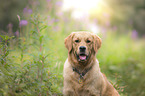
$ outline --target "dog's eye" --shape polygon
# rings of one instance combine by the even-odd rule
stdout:
[[[89,43],[92,41],[88,40],[85,42]]]
[[[79,43],[79,40],[75,40],[76,43]]]

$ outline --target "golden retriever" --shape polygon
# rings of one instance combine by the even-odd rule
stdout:
[[[72,32],[65,40],[65,46],[68,50],[68,58],[65,63],[64,66],[63,76],[64,78],[64,85],[63,92],[64,96],[120,96],[114,87],[110,84],[105,76],[105,75],[102,74],[100,70],[98,61],[96,58],[96,54],[98,50],[101,46],[101,40],[98,36],[93,33],[89,32]]]

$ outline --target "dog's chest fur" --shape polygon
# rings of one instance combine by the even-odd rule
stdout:
[[[100,89],[98,88],[101,88],[101,82],[100,78],[101,79],[99,71],[100,71],[99,67],[98,65],[94,65],[93,68],[90,69],[85,75],[82,79],[82,83],[79,83],[80,76],[77,72],[73,71],[71,66],[69,62],[67,61],[66,60],[67,65],[63,66],[65,67],[63,68],[68,70],[64,70],[64,86],[65,84],[68,85],[63,87],[69,87],[64,89],[68,89],[65,91],[68,91],[68,95],[70,90],[70,92],[73,91],[72,93],[75,95],[73,96],[93,96],[97,94],[99,95],[100,93]],[[70,95],[72,96],[74,95]],[[97,90],[99,91],[96,91]]]
[[[98,94],[100,94],[99,90],[97,93],[96,89],[97,91],[100,86],[99,85],[99,82],[94,82],[97,81],[97,78],[94,78],[90,77],[90,73],[91,71],[87,73],[84,77],[81,84],[80,84],[78,80],[79,80],[79,76],[77,75],[73,75],[74,77],[72,79],[72,88],[74,89],[76,90],[74,90],[76,94],[75,95],[75,96],[79,95],[77,96],[90,96]],[[94,84],[97,83],[98,83],[98,84]],[[97,85],[98,85],[98,86],[94,86]]]

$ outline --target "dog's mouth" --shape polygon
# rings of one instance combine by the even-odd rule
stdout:
[[[79,53],[81,54],[76,54],[78,61],[82,61],[83,62],[87,60],[88,59],[88,55],[87,55],[84,53]]]

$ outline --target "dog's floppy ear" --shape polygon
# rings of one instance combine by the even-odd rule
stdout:
[[[93,48],[94,46],[94,51],[97,52],[97,50],[101,47],[102,41],[100,37],[94,34],[93,37],[94,35],[94,43]]]
[[[64,41],[65,45],[66,49],[67,47],[69,54],[71,52],[72,48],[72,41],[74,40],[72,40],[74,33],[72,33],[66,38],[65,39],[65,43]]]

